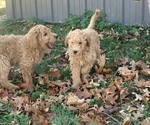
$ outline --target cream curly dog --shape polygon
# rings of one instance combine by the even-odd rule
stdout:
[[[87,83],[89,83],[88,82],[87,78],[92,67],[95,62],[100,60],[100,45],[98,33],[93,29],[92,29],[94,26],[96,21],[100,14],[100,10],[96,10],[94,14],[91,19],[89,26],[85,29],[81,30],[79,29],[73,30],[75,31],[70,31],[68,35],[66,36],[65,43],[68,47],[67,54],[68,52],[70,64],[70,68],[72,76],[73,83],[72,88],[76,89],[80,86],[82,82]]]
[[[29,31],[26,35],[8,35],[0,36],[0,84],[1,86],[6,88],[7,89],[15,89],[19,88],[18,86],[14,85],[8,81],[8,76],[11,66],[19,66],[21,69],[23,77],[24,82],[28,84],[29,84],[29,88],[32,87],[33,87],[32,80],[32,74],[35,66],[43,57],[45,52],[50,52],[53,47],[52,43],[57,39],[57,34],[51,32],[49,28],[45,26],[41,25],[37,25],[32,28]]]

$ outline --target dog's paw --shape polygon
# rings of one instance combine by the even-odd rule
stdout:
[[[80,86],[80,84],[73,84],[71,87],[72,90],[77,90]]]
[[[72,93],[77,92],[77,89],[75,88],[70,88],[70,92],[74,92]]]
[[[23,83],[19,84],[19,87],[23,89],[30,90],[31,90],[35,87],[34,86],[33,84],[26,83]]]
[[[18,90],[19,88],[20,87],[13,84],[9,83],[5,86],[6,89],[13,90]]]

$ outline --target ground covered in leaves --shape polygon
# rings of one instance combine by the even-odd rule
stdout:
[[[64,55],[67,49],[63,44],[66,34],[72,29],[80,28],[81,29],[86,28],[93,13],[94,12],[88,11],[83,15],[79,16],[73,15],[62,24],[57,24],[53,25],[44,23],[42,21],[32,18],[26,21],[22,20],[13,20],[15,21],[4,20],[0,28],[1,35],[8,34],[25,34],[33,26],[37,24],[42,24],[51,28],[51,30],[59,35],[59,39],[55,44],[55,49],[50,54],[46,54],[43,60],[37,65],[33,75],[33,80],[35,87],[33,91],[27,91],[25,89],[14,91],[9,91],[3,88],[0,88],[0,123],[6,125],[14,125],[18,124],[25,125],[146,125],[150,124],[150,50],[150,26],[125,26],[118,23],[112,24],[108,23],[105,19],[105,14],[102,13],[96,24],[95,28],[98,32],[100,37],[101,45],[100,47],[105,55],[103,61],[104,67],[93,67],[90,73],[89,84],[84,84],[81,88],[74,92],[70,90],[71,81],[68,58]],[[10,71],[9,79],[15,84],[21,86],[22,80],[21,71],[16,67]]]

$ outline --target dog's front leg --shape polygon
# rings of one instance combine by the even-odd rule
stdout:
[[[82,66],[81,72],[82,78],[82,82],[86,83],[87,85],[89,83],[87,79],[88,76],[91,69],[93,65],[92,63],[90,64],[88,64],[83,67]]]
[[[70,66],[71,70],[73,83],[72,87],[73,89],[77,89],[81,84],[80,71],[81,69],[79,64],[71,64],[71,68]]]

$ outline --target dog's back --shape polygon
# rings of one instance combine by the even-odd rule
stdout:
[[[13,56],[18,57],[19,57],[21,47],[20,49],[20,43],[19,43],[22,37],[22,36],[17,35],[19,36],[13,35],[3,35],[5,36],[0,36],[0,55],[5,57],[8,58],[11,63],[14,63],[13,58],[15,57]],[[14,59],[18,62],[16,58]]]

